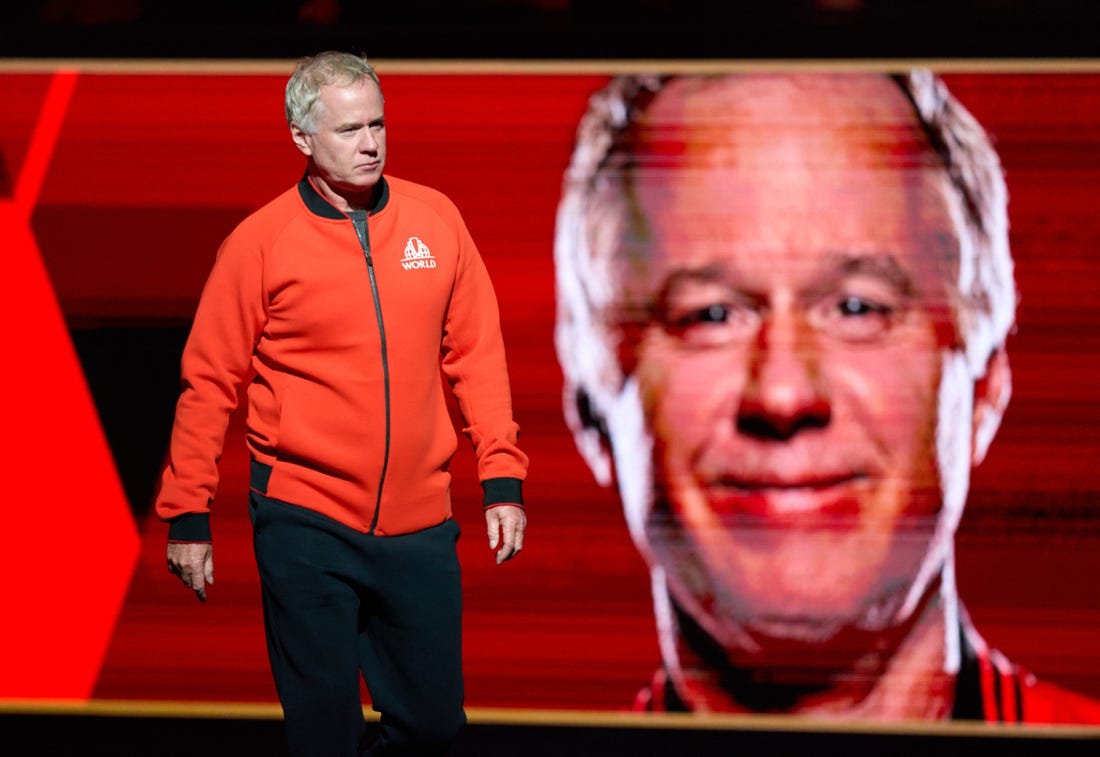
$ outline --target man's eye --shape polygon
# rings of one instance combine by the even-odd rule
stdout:
[[[888,306],[858,297],[854,296],[847,296],[840,301],[837,306],[838,313],[843,316],[884,316],[888,317],[892,312],[892,308]]]
[[[662,320],[666,331],[678,339],[686,346],[696,348],[716,347],[742,341],[756,326],[758,319],[752,308],[726,301],[716,301],[692,307],[672,307],[666,311]]]
[[[701,324],[719,324],[724,323],[729,319],[730,309],[727,305],[715,303],[693,311],[681,314],[675,317],[672,323],[673,328],[682,329]]]
[[[825,300],[810,312],[813,325],[821,332],[845,341],[854,342],[873,341],[885,335],[894,326],[899,312],[891,305],[872,299],[855,295],[844,295],[836,299]]]

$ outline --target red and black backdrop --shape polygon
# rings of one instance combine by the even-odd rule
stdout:
[[[291,63],[46,63],[0,66],[0,236],[6,261],[3,363],[5,538],[5,621],[0,632],[0,699],[273,704],[246,508],[246,456],[239,417],[230,431],[214,518],[216,582],[203,606],[164,569],[165,527],[149,513],[154,480],[164,455],[178,383],[178,359],[198,295],[219,242],[242,217],[298,179],[303,167],[282,119],[282,91]],[[458,204],[490,268],[500,297],[518,419],[532,464],[526,491],[530,522],[527,546],[519,560],[497,568],[486,545],[472,458],[464,445],[453,468],[466,598],[467,702],[471,709],[623,711],[658,663],[646,572],[629,539],[615,494],[597,486],[576,453],[561,416],[560,375],[553,348],[554,291],[551,248],[556,204],[576,125],[588,97],[612,72],[611,65],[377,63],[386,91],[390,173],[435,186]],[[958,537],[958,580],[962,597],[986,640],[1045,679],[1100,698],[1100,253],[1100,69],[1062,64],[941,65],[949,86],[991,132],[1004,162],[1010,194],[1011,238],[1021,296],[1017,330],[1009,339],[1015,390],[1004,424],[976,478]]]

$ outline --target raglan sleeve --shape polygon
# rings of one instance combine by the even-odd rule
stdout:
[[[263,282],[263,258],[261,247],[238,229],[220,246],[213,266],[202,291],[181,359],[181,390],[177,402],[167,456],[158,484],[154,507],[157,517],[169,523],[169,541],[210,541],[209,513],[219,484],[219,464],[231,415],[237,406],[239,394],[251,370],[253,354],[267,318]]]
[[[514,418],[509,376],[498,301],[489,272],[462,218],[455,209],[454,224],[458,259],[451,300],[446,317],[442,350],[442,367],[454,394],[463,422],[463,431],[473,444],[479,479],[483,486],[485,507],[501,504],[523,504],[522,485],[528,470],[528,458],[518,445],[519,427]]]

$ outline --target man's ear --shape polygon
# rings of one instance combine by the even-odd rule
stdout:
[[[587,391],[579,387],[572,391],[567,390],[566,420],[572,431],[576,447],[597,481],[602,486],[610,486],[613,481],[613,464],[609,438],[605,422],[593,406]]]
[[[291,123],[289,128],[291,133],[292,139],[294,143],[303,154],[308,157],[312,155],[312,150],[306,138],[306,133],[295,123]]]
[[[1000,345],[990,356],[986,365],[984,374],[975,381],[974,394],[974,407],[972,419],[972,465],[978,465],[984,458],[1000,424],[1011,395],[1012,381],[1010,365],[1004,345]]]

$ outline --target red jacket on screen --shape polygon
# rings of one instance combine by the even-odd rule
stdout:
[[[361,240],[352,219],[325,201],[306,178],[243,221],[223,242],[203,291],[182,359],[182,384],[168,458],[154,506],[159,517],[172,522],[171,539],[198,540],[209,537],[208,513],[219,483],[217,464],[240,389],[247,383],[247,445],[255,461],[271,466],[265,494],[273,498],[309,507],[358,530],[383,535],[407,533],[439,524],[451,516],[449,463],[458,443],[443,387],[444,378],[450,383],[474,449],[486,504],[518,502],[528,460],[518,447],[496,297],[487,271],[456,207],[440,192],[390,176],[381,182]]]
[[[1064,725],[1100,725],[1100,702],[1040,680],[1021,666],[1010,662],[997,652],[993,651],[978,658],[978,673],[980,681],[979,701],[982,720],[989,722]]]

